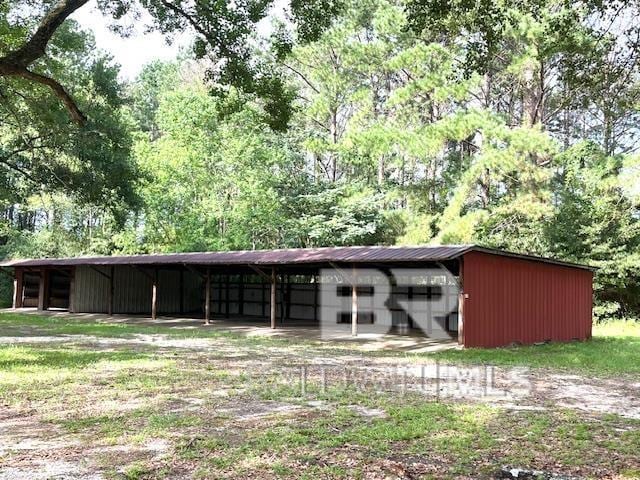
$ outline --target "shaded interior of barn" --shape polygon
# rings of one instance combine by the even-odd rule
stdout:
[[[67,267],[28,267],[16,269],[16,306],[67,310],[71,312],[186,317],[209,319],[264,320],[266,325],[311,326],[320,324],[322,293],[329,286],[335,292],[334,305],[340,312],[334,319],[336,323],[349,324],[353,322],[353,300],[357,296],[356,316],[358,325],[374,325],[381,318],[383,307],[388,310],[393,328],[399,332],[413,329],[429,318],[442,328],[455,335],[458,329],[459,259],[444,262],[361,264],[357,269],[373,269],[389,279],[390,289],[383,306],[373,301],[377,290],[376,281],[358,283],[355,293],[349,279],[353,264],[280,265],[276,266],[226,265],[222,266],[186,265],[78,265]],[[447,275],[424,275],[425,271],[444,271]],[[393,274],[394,268],[402,271],[403,279]],[[272,313],[272,297],[276,301]]]

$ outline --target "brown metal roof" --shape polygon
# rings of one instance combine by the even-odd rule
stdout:
[[[553,263],[582,268],[591,268],[587,266],[538,257],[523,255],[471,245],[450,245],[442,246],[391,247],[369,246],[308,248],[291,249],[180,253],[113,256],[12,260],[0,263],[0,267],[38,267],[47,266],[56,267],[86,265],[174,265],[178,264],[199,265],[265,265],[304,264],[324,264],[332,262],[363,263],[408,262],[437,262],[455,259],[472,250],[492,254],[512,256],[525,259]]]

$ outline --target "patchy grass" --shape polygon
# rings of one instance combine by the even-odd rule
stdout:
[[[218,338],[210,350],[159,348],[151,342],[133,347],[114,342],[95,344],[81,338],[67,338],[68,343],[13,346],[0,346],[0,402],[12,417],[30,419],[32,435],[77,440],[83,447],[47,446],[41,451],[10,451],[0,456],[0,468],[54,455],[87,465],[112,478],[336,478],[491,478],[503,465],[543,470],[565,475],[630,478],[640,472],[640,422],[613,415],[586,415],[547,404],[544,411],[509,411],[494,405],[448,401],[436,401],[414,392],[394,392],[355,388],[329,382],[328,388],[315,376],[309,378],[304,395],[296,378],[281,374],[284,366],[327,356],[327,351],[307,345],[299,351],[280,341],[256,342],[252,339],[206,331],[206,335]],[[186,332],[171,328],[100,324],[3,313],[0,322],[9,329],[31,328],[52,335],[94,335],[106,338],[159,332],[163,335],[200,336],[200,332]],[[628,338],[631,345],[637,338],[609,327],[609,336],[599,335],[595,342],[566,345],[553,355],[563,367],[586,352],[570,353],[573,349]],[[546,366],[534,350],[562,347],[550,346],[502,350],[490,353],[505,365],[521,351],[525,362]],[[482,351],[466,351],[469,357],[455,361],[492,361],[473,357]],[[600,371],[612,371],[600,363],[593,366]],[[354,361],[350,351],[345,349],[344,358]],[[261,368],[276,369],[273,377]],[[337,352],[333,360],[344,361]]]
[[[4,335],[21,335],[30,334],[59,336],[64,335],[87,335],[105,338],[129,338],[139,335],[163,335],[178,339],[195,339],[202,338],[239,340],[245,345],[280,345],[285,346],[293,343],[300,345],[312,343],[303,339],[293,341],[288,338],[272,337],[248,336],[238,333],[210,328],[195,328],[191,326],[161,326],[135,325],[124,323],[117,323],[59,316],[41,316],[33,314],[6,312],[0,312],[0,328]]]
[[[158,472],[155,472],[151,469],[143,462],[135,462],[128,465],[122,470],[122,475],[125,480],[139,480],[151,478],[162,478],[155,475]]]
[[[613,321],[594,325],[593,337],[590,341],[485,349],[449,350],[431,353],[412,353],[384,351],[368,353],[373,357],[401,357],[415,361],[442,360],[450,363],[507,366],[523,366],[537,368],[548,368],[606,376],[622,374],[640,374],[640,323],[631,321]],[[227,341],[244,347],[278,347],[303,349],[313,347],[322,348],[327,354],[334,353],[338,355],[349,353],[354,345],[329,345],[310,340],[275,337],[246,336],[240,333],[221,330],[174,326],[146,326],[49,316],[44,317],[31,314],[1,312],[0,317],[0,328],[7,335],[27,334],[60,336],[65,335],[88,335],[103,338],[130,338],[141,335],[161,335],[176,339],[215,339]]]
[[[364,419],[349,409],[337,408],[330,413],[302,418],[295,422],[282,417],[265,429],[245,431],[241,441],[230,442],[210,437],[203,437],[178,448],[179,457],[200,464],[201,469],[217,476],[251,476],[261,471],[287,477],[289,472],[295,472],[295,478],[313,478],[321,472],[329,478],[360,478],[375,470],[379,477],[401,474],[410,478],[417,474],[445,478],[461,476],[488,477],[505,465],[533,468],[545,467],[573,474],[608,471],[629,472],[640,463],[632,451],[640,446],[639,423],[611,416],[605,421],[578,418],[572,411],[536,412],[509,412],[487,406],[426,402],[422,399],[408,397],[403,400],[384,398],[378,399],[386,412],[386,418]]]
[[[61,348],[0,345],[0,403],[17,405],[58,396],[69,402],[69,397],[65,395],[69,386],[82,382],[90,383],[98,372],[120,369],[140,369],[144,365],[164,365],[168,360],[156,359],[149,353],[129,351],[99,351],[69,348]]]
[[[41,371],[58,370],[75,370],[101,362],[123,362],[131,360],[137,360],[150,357],[147,353],[128,351],[97,351],[51,348],[37,348],[15,345],[0,346],[0,370],[7,372],[37,373]]]
[[[594,336],[599,337],[635,338],[640,337],[640,321],[629,320],[625,321],[617,320],[616,321],[612,321],[597,323],[594,325],[593,330]]]
[[[560,369],[588,374],[605,375],[630,374],[640,374],[640,322],[610,322],[595,325],[592,339],[584,342],[554,343],[542,345],[509,347],[492,349],[473,349],[442,351],[429,355],[426,357],[458,363],[537,367]],[[418,358],[426,358],[419,354]]]

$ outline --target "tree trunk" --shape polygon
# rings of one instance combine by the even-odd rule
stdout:
[[[331,111],[330,124],[330,132],[331,142],[333,146],[337,145],[338,141],[337,109],[338,108],[333,107]],[[337,156],[335,150],[330,153],[330,178],[334,183],[337,179]]]

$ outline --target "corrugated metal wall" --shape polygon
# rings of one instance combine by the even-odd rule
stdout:
[[[151,311],[151,299],[152,283],[149,277],[129,266],[114,266],[114,313],[147,314]],[[108,298],[109,280],[92,268],[87,266],[78,266],[75,275],[74,308],[76,312],[95,313],[106,313],[108,309]],[[178,313],[180,309],[180,272],[176,270],[158,270],[158,313]],[[184,271],[184,312],[201,310],[203,294],[201,279],[195,274],[189,271]],[[105,267],[97,267],[107,274],[109,270]]]
[[[108,279],[94,270],[87,266],[78,266],[75,271],[74,292],[74,311],[81,313],[104,313],[108,311],[108,295],[109,283]]]
[[[114,285],[114,313],[126,313],[137,314],[150,313],[151,309],[152,283],[150,279],[140,271],[130,267],[119,267],[115,268]],[[163,297],[162,292],[168,289],[159,286],[163,284],[164,276],[159,274],[158,301],[158,313],[163,312],[162,308],[167,302]],[[177,286],[173,283],[174,293],[178,293]]]
[[[466,347],[495,347],[517,343],[528,344],[547,341],[566,341],[590,338],[592,321],[592,287],[593,273],[588,270],[470,251],[463,259],[463,289],[465,296],[463,309],[463,342]]]

